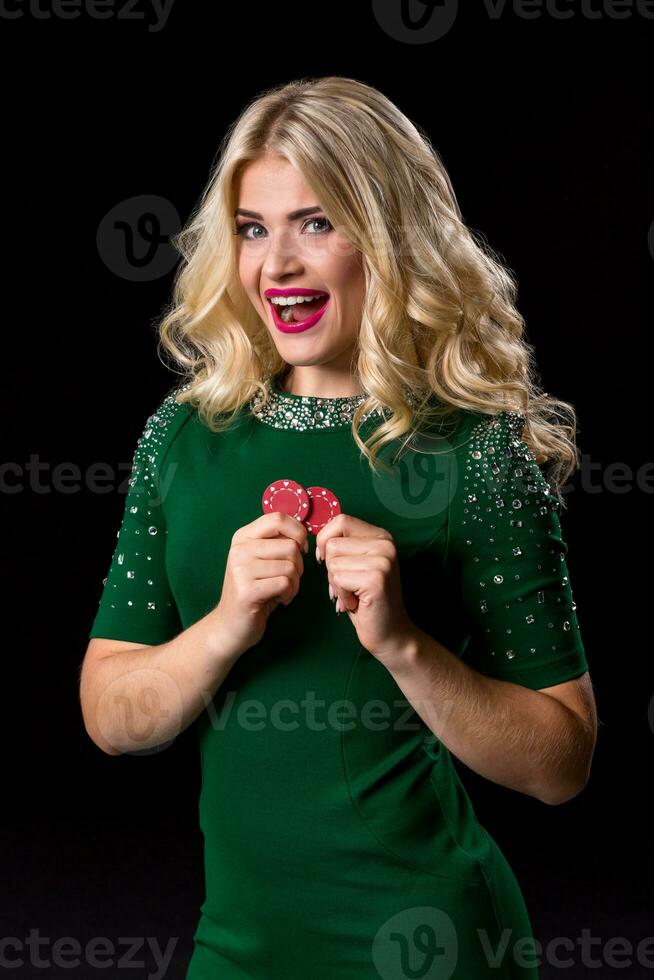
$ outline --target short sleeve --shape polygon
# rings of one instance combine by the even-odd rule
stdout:
[[[457,583],[470,637],[461,658],[481,674],[536,689],[552,686],[576,678],[588,670],[566,559],[568,548],[563,538],[558,511],[560,505],[522,436],[524,417],[520,413],[505,411],[493,416],[473,414],[473,425],[464,426],[464,438],[455,451],[450,492],[448,530],[448,561]]]
[[[88,638],[100,637],[153,645],[165,643],[181,632],[182,626],[176,602],[169,583],[166,565],[166,547],[167,529],[164,506],[164,494],[160,490],[166,483],[161,478],[161,467],[174,438],[188,414],[186,405],[176,404],[173,392],[166,397],[154,413],[148,417],[134,452],[122,519],[117,535],[117,542],[99,600],[99,604]]]

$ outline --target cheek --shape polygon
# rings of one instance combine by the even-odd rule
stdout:
[[[255,263],[254,264],[249,256],[243,251],[237,258],[237,266],[238,274],[242,285],[254,303],[258,298],[258,276]]]
[[[343,305],[343,313],[347,319],[357,320],[360,316],[365,295],[365,278],[361,269],[356,263],[350,262],[346,268],[342,267],[336,286]]]
[[[338,246],[338,254],[334,257],[329,272],[329,276],[334,288],[345,293],[358,300],[362,297],[365,291],[365,278],[360,254],[352,251],[352,246],[348,243]]]

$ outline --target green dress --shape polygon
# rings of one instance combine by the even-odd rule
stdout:
[[[360,644],[348,616],[335,614],[324,564],[315,561],[315,539],[311,534],[298,595],[271,613],[263,639],[237,659],[214,698],[194,723],[201,753],[202,784],[199,811],[205,851],[205,891],[186,980],[448,980],[533,980],[538,977],[529,916],[516,878],[495,840],[479,823],[449,753],[412,708],[388,670]],[[374,474],[351,436],[351,414],[360,397],[320,399],[288,394],[271,378],[272,403],[264,409],[257,397],[241,409],[227,431],[213,434],[190,406],[177,404],[173,388],[148,420],[137,446],[118,540],[89,636],[162,645],[208,613],[217,604],[233,532],[261,515],[263,490],[279,478],[327,488],[338,497],[343,511],[391,532],[397,548],[405,606],[412,621],[480,673],[534,689],[569,681],[588,670],[569,580],[557,502],[521,435],[524,419],[511,411],[492,416],[465,411],[420,433],[408,447],[401,439],[381,455],[392,471]],[[379,412],[368,414],[360,433],[363,440],[383,418]]]

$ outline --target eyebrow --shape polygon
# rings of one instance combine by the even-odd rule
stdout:
[[[287,216],[288,221],[293,221],[316,212],[324,210],[318,206],[310,206],[312,207],[305,208],[291,212]],[[240,215],[257,219],[264,220],[263,215],[257,212],[251,211],[238,207],[234,213],[234,217]]]

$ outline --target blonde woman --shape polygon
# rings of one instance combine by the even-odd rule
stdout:
[[[409,977],[534,980],[540,959],[522,892],[498,844],[479,823],[453,763],[454,756],[487,779],[553,805],[577,795],[587,782],[596,738],[595,703],[569,579],[559,517],[562,484],[577,465],[574,409],[538,389],[510,274],[464,224],[446,169],[425,135],[380,91],[350,78],[326,77],[282,84],[253,100],[230,129],[201,202],[177,241],[182,257],[172,303],[160,325],[160,345],[181,377],[146,423],[136,450],[124,515],[82,668],[81,697],[87,732],[109,754],[160,747],[194,722],[203,761],[200,819],[205,841],[206,889],[186,980],[366,980]],[[146,734],[135,738],[146,689],[151,703]]]

